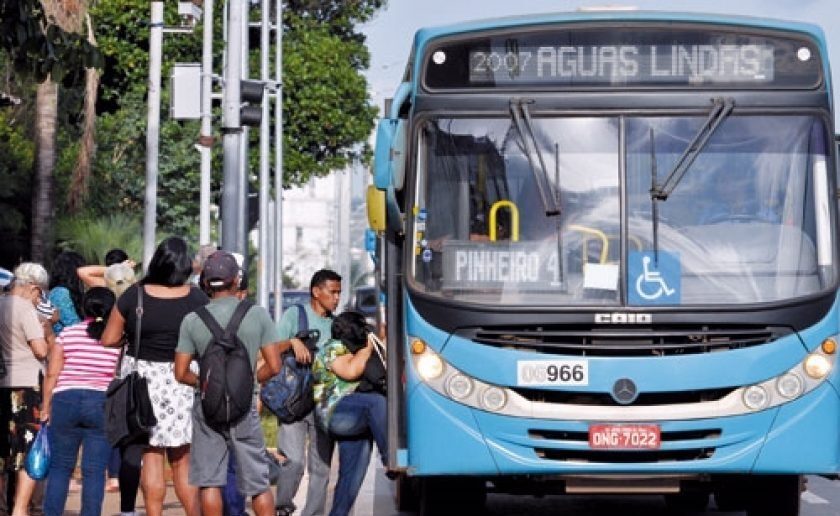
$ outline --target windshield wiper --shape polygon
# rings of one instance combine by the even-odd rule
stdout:
[[[672,168],[662,185],[653,184],[650,192],[652,200],[658,200],[665,201],[676,187],[684,175],[703,149],[722,121],[732,112],[735,103],[733,98],[716,97],[712,101],[714,105],[707,119],[683,153]]]
[[[560,208],[555,197],[552,192],[545,163],[533,130],[532,120],[527,105],[528,101],[521,99],[511,99],[510,108],[513,120],[521,141],[521,145],[528,160],[544,209],[546,216],[555,216],[560,214]],[[539,167],[537,167],[532,156],[532,148],[539,162]]]
[[[659,219],[657,199],[653,194],[657,188],[657,167],[655,147],[654,128],[650,127],[649,131],[651,170],[650,168],[651,180],[651,209],[652,231],[652,238],[654,253],[654,263],[658,268],[658,229]]]

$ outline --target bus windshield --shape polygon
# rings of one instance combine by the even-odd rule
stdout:
[[[719,305],[776,302],[809,295],[834,286],[836,274],[829,155],[825,126],[819,117],[800,115],[732,115],[721,123],[665,201],[650,194],[662,182],[706,121],[706,116],[533,117],[530,142],[523,138],[513,117],[426,119],[419,127],[413,235],[412,285],[417,291],[478,304],[569,306]],[[546,180],[560,215],[547,213],[537,180]],[[535,174],[529,148],[536,147],[543,160],[545,173]]]

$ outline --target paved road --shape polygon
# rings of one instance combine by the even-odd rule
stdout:
[[[658,496],[550,496],[539,498],[492,494],[488,497],[487,516],[554,516],[664,516],[668,514],[662,498]],[[352,516],[408,516],[394,510],[392,500],[392,484],[384,475],[381,469],[371,464]],[[813,476],[808,476],[807,490],[802,495],[801,516],[840,516],[840,481]],[[164,509],[164,516],[182,515],[182,511],[170,485]],[[119,516],[118,495],[107,493],[103,516]],[[79,494],[74,492],[68,500],[66,515],[79,515]],[[712,503],[707,512],[698,514],[721,516],[744,516],[742,512],[718,512]],[[299,507],[303,504],[306,476],[296,501]],[[145,514],[140,495],[137,507],[139,514]]]

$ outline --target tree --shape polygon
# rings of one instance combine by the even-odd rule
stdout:
[[[54,191],[36,198],[53,199],[60,214],[69,213],[66,196],[73,187],[72,168],[79,158],[85,118],[78,116],[85,68],[103,69],[96,110],[97,133],[87,200],[80,216],[99,218],[117,213],[139,216],[143,211],[146,115],[145,87],[148,74],[149,25],[137,21],[149,19],[149,3],[145,0],[98,0],[89,6],[98,48],[80,32],[66,31],[50,20],[39,0],[0,0],[0,45],[9,55],[5,72],[18,74],[14,84],[24,86],[23,76],[31,78],[33,104],[36,84],[51,76],[63,93],[58,99],[55,132],[60,146],[52,151],[56,161]],[[284,8],[284,119],[285,185],[292,186],[345,166],[358,152],[368,153],[365,142],[372,129],[376,112],[368,101],[363,71],[370,61],[363,37],[354,27],[370,19],[384,0],[288,0]],[[197,231],[199,158],[193,147],[199,132],[197,123],[163,119],[160,146],[165,159],[160,160],[158,221],[161,231],[189,236]],[[164,78],[173,62],[200,61],[200,29],[196,34],[164,37]],[[0,173],[34,174],[32,162],[22,161],[19,166],[0,166]],[[21,193],[40,186],[32,177],[14,177]],[[15,139],[35,130],[34,116],[27,119],[28,128],[13,126]],[[169,24],[177,20],[177,3],[167,2],[165,16]],[[216,42],[221,42],[221,3],[216,13]],[[221,177],[221,159],[216,159],[215,178]],[[75,2],[43,0],[54,7]],[[221,62],[222,45],[216,44],[217,64]],[[29,219],[27,209],[19,209],[22,220]],[[47,150],[45,143],[38,146],[38,152]],[[164,82],[163,105],[168,94]],[[43,185],[51,180],[44,175]],[[31,218],[46,221],[49,217]]]
[[[302,184],[314,176],[323,176],[334,170],[343,168],[350,163],[357,152],[357,145],[361,142],[367,151],[365,141],[372,129],[377,109],[368,103],[365,78],[359,73],[369,60],[367,49],[355,39],[344,39],[332,33],[329,27],[303,17],[292,16],[288,35],[284,37],[284,71],[283,76],[284,108],[284,157],[285,165],[284,184]]]
[[[95,67],[100,63],[98,52],[77,33],[86,11],[86,2],[65,3],[52,0],[3,0],[0,4],[0,26],[2,33],[0,41],[9,54],[16,70],[35,79],[39,84],[36,97],[36,172],[33,184],[33,194],[31,256],[33,260],[44,261],[49,257],[52,241],[51,229],[54,213],[53,170],[55,162],[55,142],[58,113],[58,82],[65,79],[72,83],[78,79],[79,71],[86,66]]]

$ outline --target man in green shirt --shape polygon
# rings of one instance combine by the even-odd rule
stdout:
[[[237,479],[240,492],[251,497],[253,510],[259,516],[274,515],[274,502],[269,483],[269,467],[264,450],[265,445],[254,396],[250,412],[237,422],[224,429],[209,425],[205,420],[200,397],[197,390],[192,413],[193,423],[193,435],[190,458],[190,484],[200,487],[202,511],[205,515],[222,514],[222,498],[221,489],[227,482],[227,465],[231,451],[237,463]],[[257,382],[263,383],[280,371],[281,364],[280,355],[282,347],[277,331],[267,311],[258,305],[248,310],[239,327],[236,334],[247,350]],[[242,273],[233,255],[224,251],[217,251],[206,260],[203,272],[205,287],[212,299],[206,308],[222,328],[226,327],[240,301],[237,295]],[[190,368],[191,361],[205,353],[212,334],[196,313],[192,312],[185,317],[181,325],[174,365],[174,376],[179,382],[199,388],[199,378]],[[264,363],[256,369],[257,353],[262,356]]]
[[[330,470],[330,460],[333,452],[334,442],[315,422],[313,411],[302,419],[288,424],[280,424],[277,447],[283,451],[289,459],[284,465],[278,482],[276,502],[278,516],[286,516],[295,511],[293,499],[298,490],[303,474],[303,465],[308,464],[309,480],[306,504],[300,516],[323,516],[326,512],[326,499]],[[309,330],[317,330],[321,333],[316,347],[320,350],[331,337],[332,315],[338,306],[341,293],[341,276],[332,270],[322,269],[314,274],[310,283],[310,302],[287,309],[279,322],[280,344],[291,345],[298,363],[309,364],[315,359],[303,342],[294,336],[298,333],[299,310],[303,308]],[[308,437],[310,451],[304,454]]]

